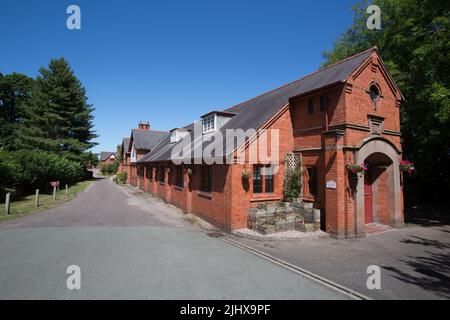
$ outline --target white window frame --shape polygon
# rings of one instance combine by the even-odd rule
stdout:
[[[172,132],[170,140],[170,143],[175,143],[179,141],[179,135],[178,130],[174,130],[176,131]]]
[[[217,119],[216,114],[214,114],[206,117],[202,119],[203,134],[204,134],[216,131],[217,125]]]

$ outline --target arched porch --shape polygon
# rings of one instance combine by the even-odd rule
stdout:
[[[401,227],[404,223],[402,199],[402,194],[399,165],[401,156],[401,152],[388,140],[381,137],[377,137],[363,140],[354,156],[355,163],[365,163],[369,166],[364,178],[358,179],[356,190],[355,217],[355,234],[360,235],[365,234],[365,226],[370,223],[378,223],[394,227]]]

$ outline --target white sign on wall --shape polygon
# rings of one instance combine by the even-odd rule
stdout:
[[[336,189],[337,187],[336,181],[330,180],[331,181],[327,181],[326,185],[327,189]]]

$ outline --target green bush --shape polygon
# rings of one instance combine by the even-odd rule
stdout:
[[[119,160],[118,162],[117,158],[113,164],[101,164],[100,166],[100,170],[102,175],[112,175],[116,174],[118,169],[119,164]]]
[[[291,202],[299,198],[300,193],[301,189],[301,174],[300,170],[294,170],[290,172],[289,171],[285,179],[284,192],[284,196],[286,201]]]
[[[125,172],[120,172],[115,175],[114,179],[113,179],[115,183],[120,184],[126,184],[127,180],[127,173]]]
[[[33,150],[23,150],[14,152],[0,151],[0,195],[8,191],[17,187],[24,190],[31,190],[35,188],[41,188],[48,189],[50,181],[60,181],[60,185],[69,184],[73,184],[86,178],[86,171],[82,165],[77,162],[71,161],[56,154]]]
[[[21,180],[21,174],[20,176],[21,167],[20,165],[9,152],[4,151],[0,151],[0,195],[2,195],[19,184]]]

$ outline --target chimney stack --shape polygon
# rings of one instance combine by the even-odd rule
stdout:
[[[148,131],[150,130],[150,126],[149,122],[140,121],[138,125],[138,129],[144,131]]]

